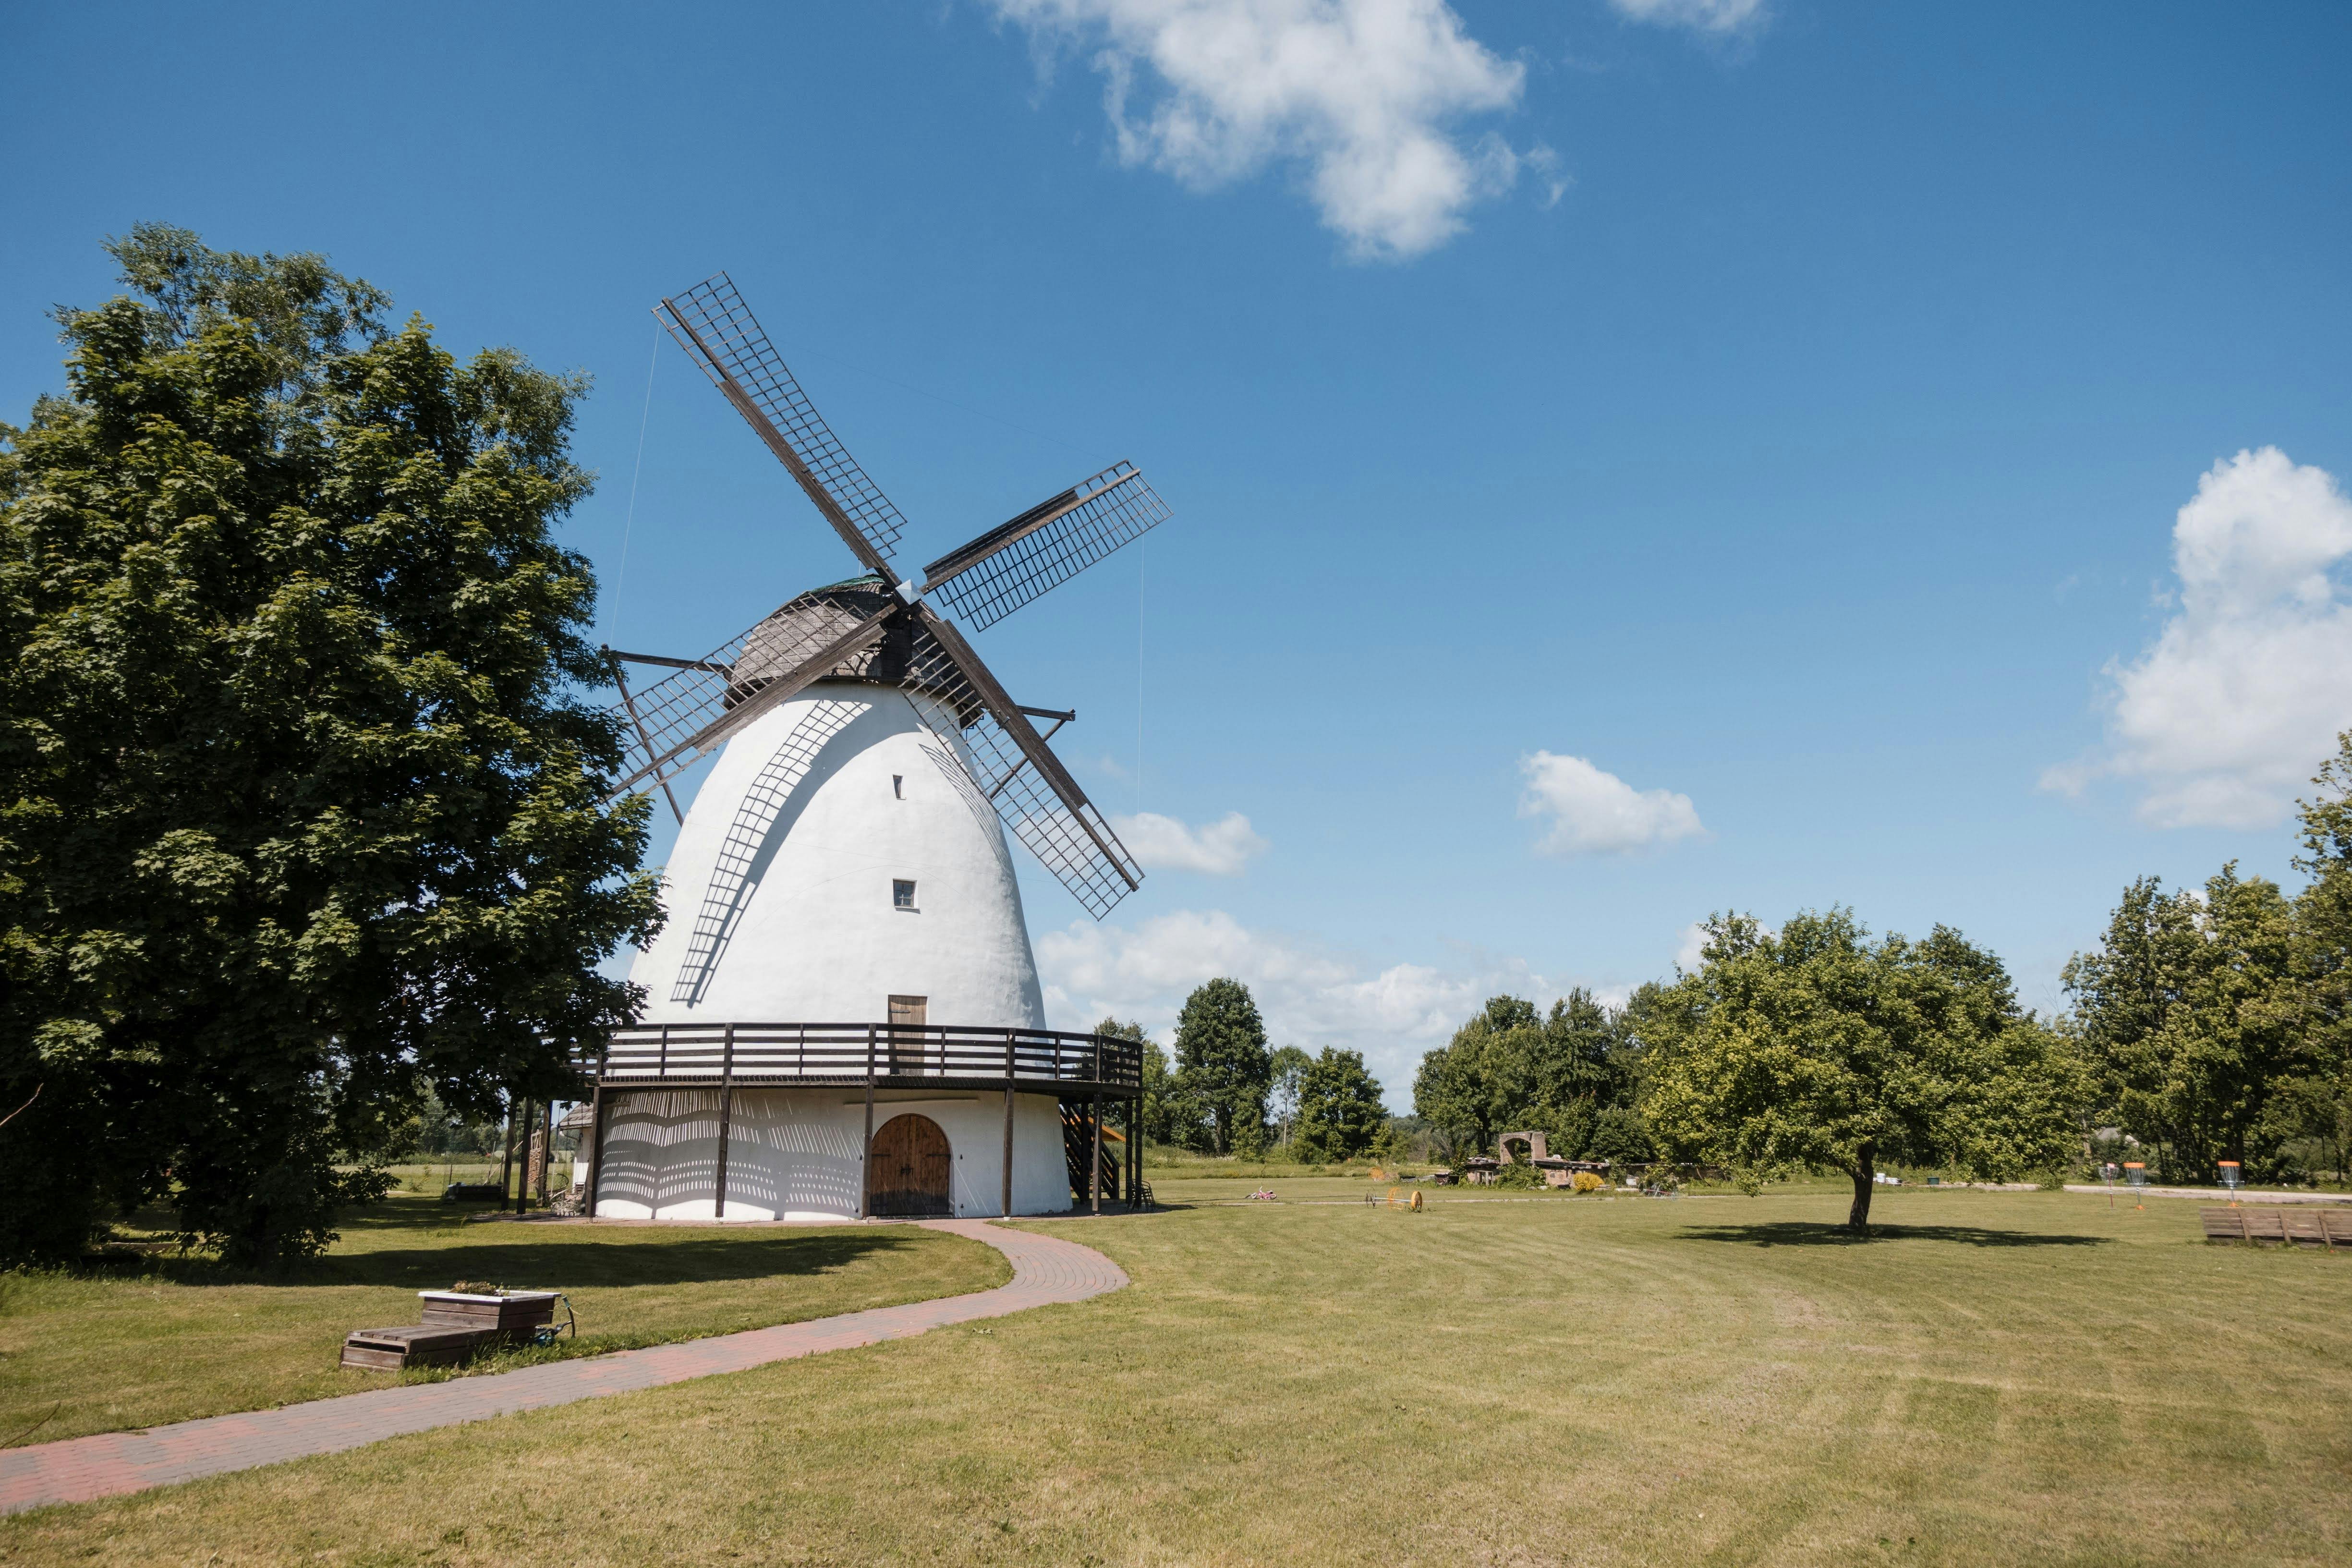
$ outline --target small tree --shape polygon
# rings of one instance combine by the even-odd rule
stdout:
[[[2000,961],[1942,926],[1916,944],[1894,934],[1874,944],[1847,910],[1797,915],[1774,934],[1746,915],[1712,919],[1699,972],[1680,978],[1651,1019],[1643,1108],[1652,1129],[1678,1150],[1759,1176],[1824,1167],[1845,1172],[1853,1185],[1849,1226],[1866,1234],[1875,1173],[1883,1161],[1954,1164],[1976,1178],[2009,1179],[2061,1160],[2074,1138],[2081,1075],[2057,1037],[2019,1008]]]
[[[1203,1109],[1210,1151],[1220,1155],[1261,1153],[1272,1065],[1263,1021],[1247,987],[1235,979],[1219,978],[1206,982],[1191,994],[1181,1009],[1176,1028],[1177,1090]]]

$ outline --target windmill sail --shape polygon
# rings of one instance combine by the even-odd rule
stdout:
[[[983,629],[1129,542],[1168,518],[1170,510],[1130,463],[1123,461],[1004,523],[927,567],[924,593],[934,592],[977,629]]]
[[[951,626],[919,609],[924,631],[916,638],[903,688],[935,703],[933,727],[971,782],[974,791],[1052,874],[1098,920],[1140,884],[1143,871],[1054,753]]]
[[[846,451],[796,381],[724,271],[665,301],[656,314],[775,454],[865,566],[894,582],[887,559],[904,529],[906,520]]]

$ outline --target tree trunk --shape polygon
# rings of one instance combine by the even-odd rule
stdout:
[[[1868,1231],[1868,1218],[1874,1183],[1874,1145],[1864,1144],[1858,1153],[1857,1162],[1851,1171],[1854,1192],[1848,1224],[1850,1230],[1866,1235]]]

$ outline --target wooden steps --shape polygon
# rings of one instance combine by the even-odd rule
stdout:
[[[460,1363],[486,1346],[527,1342],[552,1321],[557,1291],[535,1291],[496,1294],[451,1291],[421,1291],[423,1322],[418,1325],[354,1331],[344,1342],[340,1364],[344,1367],[394,1369]]]

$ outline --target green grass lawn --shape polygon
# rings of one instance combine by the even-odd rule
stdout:
[[[382,1444],[368,1449],[0,1523],[7,1562],[568,1564],[876,1563],[1391,1564],[2338,1563],[2352,1559],[2352,1257],[2205,1246],[2189,1201],[2132,1206],[2074,1194],[1884,1191],[1876,1214],[1894,1232],[1858,1245],[1839,1232],[1844,1194],[1827,1188],[1743,1196],[1496,1201],[1441,1192],[1422,1215],[1353,1204],[1233,1204],[1038,1226],[1116,1257],[1135,1284],[1113,1295],[897,1342]],[[1300,1179],[1291,1197],[1361,1196],[1366,1184]],[[1230,1182],[1170,1183],[1165,1196],[1231,1194]]]
[[[328,1257],[287,1281],[228,1275],[205,1262],[160,1257],[126,1270],[0,1275],[0,1438],[37,1442],[284,1404],[449,1373],[340,1371],[338,1348],[351,1330],[418,1321],[417,1291],[467,1279],[566,1291],[580,1319],[580,1337],[548,1351],[510,1352],[484,1367],[694,1337],[994,1287],[1011,1275],[1000,1253],[967,1239],[909,1227],[762,1228],[754,1235],[698,1227],[554,1226],[479,1219],[436,1201],[395,1199],[343,1221],[343,1237]]]

